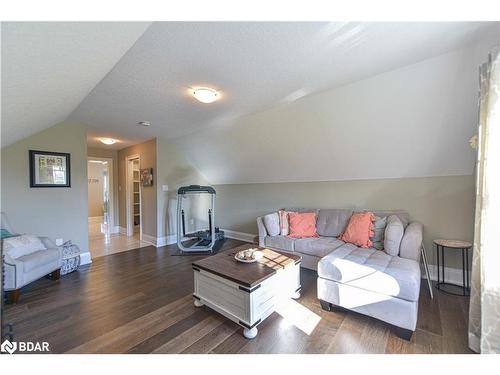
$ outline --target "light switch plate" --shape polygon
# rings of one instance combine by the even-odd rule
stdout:
[[[57,246],[61,246],[63,243],[63,238],[56,238],[55,242]]]
[[[162,191],[168,191],[168,185],[162,185]]]

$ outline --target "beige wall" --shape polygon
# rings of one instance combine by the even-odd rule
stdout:
[[[103,164],[91,163],[89,161],[87,170],[88,184],[88,216],[91,217],[103,216]]]
[[[175,146],[163,138],[157,138],[157,182],[156,186],[157,190],[158,214],[158,237],[163,237],[176,234],[176,221],[177,191],[179,187],[192,184],[197,184],[202,185],[207,183],[205,178],[181,155]],[[190,212],[190,217],[186,219],[187,231],[199,229],[206,226],[206,201],[202,199],[194,199]],[[163,191],[162,185],[168,185],[168,191]],[[191,217],[193,220],[193,228],[189,225]]]
[[[279,183],[216,185],[217,195],[217,225],[227,229],[256,234],[257,230],[255,218],[283,207],[348,208],[371,209],[375,210],[392,209],[404,209],[408,211],[412,219],[424,223],[425,241],[431,263],[436,263],[432,240],[441,237],[471,240],[473,233],[474,201],[474,180],[472,176],[452,176],[450,177],[436,177],[320,182],[294,183]],[[447,258],[446,266],[461,268],[457,254]]]
[[[471,175],[475,160],[475,153],[469,146],[468,141],[477,131],[477,69],[487,56],[487,49],[473,45],[457,50],[405,67],[312,95],[246,116],[241,116],[232,122],[218,126],[206,127],[192,134],[175,140],[177,146],[213,184],[268,183],[298,181],[329,181],[430,176]]]
[[[88,157],[109,158],[113,160],[113,167],[112,165],[113,173],[113,211],[113,215],[114,221],[113,225],[117,226],[119,223],[119,206],[118,199],[119,201],[118,182],[119,184],[118,175],[118,150],[113,150],[97,148],[93,148],[89,147],[87,150]]]
[[[86,130],[85,126],[75,123],[61,123],[6,147],[1,149],[1,188],[1,210],[6,212],[13,229],[21,233],[30,233],[47,236],[53,239],[60,238],[71,240],[80,247],[82,252],[88,252],[87,201],[87,161]],[[62,152],[71,153],[71,188],[29,188],[29,162],[28,153],[30,149],[46,151]]]
[[[153,168],[153,186],[149,187],[141,187],[142,191],[142,226],[143,234],[154,237],[157,237],[157,193],[156,189],[157,183],[156,138],[148,141],[138,144],[129,147],[118,151],[118,179],[119,183],[118,187],[119,215],[119,225],[126,229],[126,161],[126,157],[137,154],[140,158],[140,168]]]

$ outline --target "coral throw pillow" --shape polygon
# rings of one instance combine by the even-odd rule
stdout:
[[[372,247],[372,242],[369,238],[374,236],[374,227],[373,222],[376,218],[372,212],[362,212],[360,213],[353,213],[347,226],[344,232],[339,239],[347,243],[351,243],[355,245],[363,248],[367,248]]]
[[[316,230],[316,213],[312,212],[303,213],[289,212],[288,213],[289,229],[289,233],[288,237],[297,238],[318,237]]]

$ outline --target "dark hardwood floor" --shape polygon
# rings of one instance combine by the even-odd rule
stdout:
[[[240,327],[205,307],[195,308],[192,301],[193,281],[191,262],[202,257],[188,256],[170,256],[177,249],[174,245],[160,248],[146,247],[95,259],[92,265],[83,267],[79,271],[62,277],[56,282],[46,279],[39,280],[22,290],[20,303],[6,307],[4,321],[14,323],[15,340],[48,341],[52,353],[365,353],[470,353],[467,347],[467,299],[446,295],[436,291],[434,300],[430,299],[426,285],[422,283],[417,329],[410,342],[398,338],[390,327],[382,322],[351,312],[324,312],[316,297],[316,272],[303,269],[301,273],[302,297],[280,313],[274,313],[258,326],[259,334],[254,340],[247,340],[242,336]],[[247,247],[253,246],[236,240],[227,240],[222,250],[228,250],[238,246]]]

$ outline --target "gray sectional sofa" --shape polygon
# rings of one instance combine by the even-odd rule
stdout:
[[[320,237],[312,238],[295,239],[285,236],[269,236],[262,217],[257,218],[259,237],[259,246],[300,254],[302,258],[302,267],[318,271],[317,292],[323,308],[329,310],[335,306],[346,308],[384,321],[399,328],[397,334],[408,340],[416,327],[421,276],[419,263],[423,232],[423,226],[417,222],[409,222],[409,214],[403,211],[375,211],[374,214],[379,217],[395,215],[403,222],[404,231],[399,247],[399,254],[393,257],[382,250],[360,248],[351,244],[345,243],[337,238],[345,229],[354,210],[344,209],[303,209],[291,208],[287,211],[317,212],[317,232]]]

